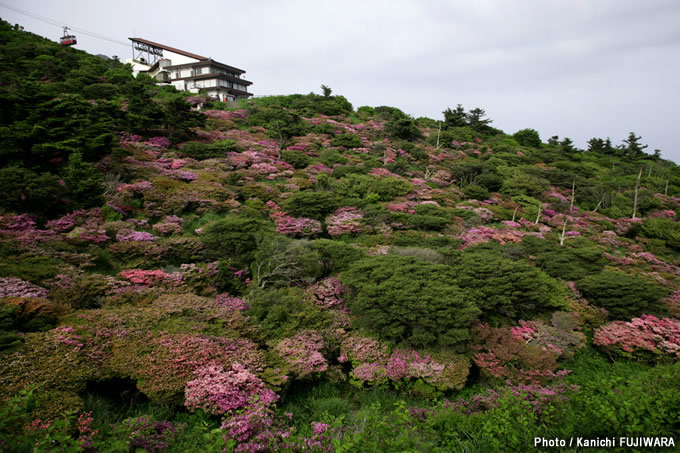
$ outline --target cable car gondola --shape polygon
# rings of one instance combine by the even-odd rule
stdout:
[[[64,25],[63,30],[64,28],[64,33],[62,37],[60,39],[60,44],[67,46],[72,46],[76,44],[77,44],[76,36],[74,35],[69,35],[67,31],[70,28]]]

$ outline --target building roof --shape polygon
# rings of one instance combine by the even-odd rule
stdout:
[[[128,39],[134,42],[139,42],[145,44],[175,53],[191,58],[199,60],[207,60],[207,57],[202,56],[188,52],[175,48],[158,43],[151,41],[139,38],[130,38]]]
[[[172,65],[165,68],[168,69],[173,69],[197,66],[200,64],[205,64],[212,65],[228,70],[242,74],[243,74],[247,71],[237,68],[221,63],[211,59],[204,59],[195,63],[189,63],[177,65]]]

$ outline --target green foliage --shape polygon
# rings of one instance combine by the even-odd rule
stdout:
[[[590,242],[578,238],[567,240],[564,246],[528,235],[522,242],[522,246],[528,254],[536,257],[536,264],[550,276],[570,281],[575,280],[600,272],[607,262],[600,249]]]
[[[453,267],[458,285],[470,291],[487,319],[497,314],[515,319],[526,318],[540,313],[566,308],[565,295],[561,285],[543,272],[530,265],[520,262],[514,262],[502,256],[498,251],[482,246],[466,249]]]
[[[348,162],[347,156],[345,157],[337,150],[329,149],[325,149],[327,150],[322,151],[320,155],[320,159],[322,163],[329,167],[333,167],[336,164],[344,164]]]
[[[362,146],[361,139],[357,135],[349,133],[342,133],[332,138],[330,144],[334,146],[349,148],[357,148]]]
[[[74,208],[88,208],[101,205],[103,202],[103,177],[100,171],[93,165],[83,161],[81,153],[75,152],[70,155],[65,178],[66,185],[71,202]]]
[[[352,104],[343,96],[324,96],[311,93],[307,95],[296,94],[284,96],[270,96],[257,99],[255,104],[259,107],[272,108],[284,108],[298,111],[303,115],[309,117],[317,114],[330,115],[343,115],[350,114],[353,110]]]
[[[282,160],[290,164],[296,169],[302,169],[307,167],[310,162],[310,158],[306,154],[301,151],[295,150],[288,150],[282,152]]]
[[[613,271],[604,271],[578,281],[576,287],[591,304],[604,308],[609,312],[609,319],[616,320],[629,320],[644,314],[664,314],[665,308],[661,299],[667,295],[667,291],[653,282],[637,276]]]
[[[391,177],[381,177],[379,178],[367,175],[351,174],[337,181],[334,187],[334,191],[340,196],[348,198],[364,198],[370,194],[375,194],[379,195],[381,201],[388,201],[396,197],[404,195],[411,191],[414,186],[409,182],[404,180]]]
[[[540,148],[542,144],[539,134],[536,130],[528,128],[517,131],[512,137],[522,146],[532,147],[536,148]]]
[[[456,274],[447,266],[426,262],[410,257],[389,255],[364,258],[356,263],[340,277],[344,283],[354,291],[349,301],[352,314],[356,316],[359,325],[391,341],[417,346],[438,345],[457,345],[469,339],[468,327],[481,313],[464,290],[455,284]]]
[[[50,173],[37,173],[27,169],[18,167],[0,168],[0,191],[3,195],[0,199],[0,207],[6,211],[27,212],[38,214],[42,218],[50,218],[64,211],[65,207],[61,200],[65,193],[65,189],[60,183],[59,177]]]
[[[317,330],[325,328],[331,325],[331,319],[326,311],[321,310],[303,297],[303,293],[299,288],[289,287],[288,288],[268,289],[254,288],[248,295],[247,299],[251,307],[249,314],[250,319],[263,333],[267,339],[275,340],[286,337],[292,337],[300,330],[308,329]]]
[[[356,261],[362,258],[365,255],[358,249],[342,242],[325,239],[320,239],[312,242],[311,247],[319,253],[321,266],[324,275],[328,275],[332,273],[341,272],[347,270]]]
[[[225,158],[227,152],[237,151],[238,147],[235,141],[227,139],[225,140],[221,140],[208,144],[200,142],[188,142],[183,144],[181,148],[181,154],[187,157],[190,157],[197,160],[204,160],[214,158]]]
[[[332,193],[326,192],[298,191],[294,193],[283,202],[282,207],[289,215],[297,217],[306,217],[321,220],[328,214],[335,210],[338,206],[336,199]]]
[[[247,265],[253,261],[256,249],[266,229],[263,223],[256,219],[233,217],[228,217],[206,226],[200,237],[201,241],[203,242],[214,257],[220,259],[230,259],[238,266]]]
[[[464,187],[463,192],[467,198],[482,201],[487,200],[490,196],[489,191],[485,187],[478,185],[475,184]]]
[[[644,221],[640,227],[640,235],[651,238],[664,240],[668,246],[676,250],[680,250],[680,224],[670,219],[664,218],[651,218]]]
[[[393,140],[400,140],[415,141],[423,138],[423,134],[417,126],[415,122],[412,118],[402,118],[398,119],[392,119],[386,123],[385,130]]]
[[[254,262],[251,267],[255,282],[260,288],[279,287],[285,287],[293,285],[308,285],[314,282],[321,274],[319,263],[321,258],[320,254],[310,246],[310,241],[304,240],[292,240],[282,235],[272,235],[264,238],[260,243],[254,257]]]

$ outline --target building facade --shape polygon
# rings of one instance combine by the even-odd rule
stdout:
[[[184,51],[140,38],[128,38],[132,41],[133,57],[125,62],[132,65],[134,75],[144,72],[155,78],[158,82],[172,84],[176,89],[197,93],[203,93],[223,101],[232,101],[240,99],[246,99],[252,95],[247,88],[253,83],[242,78],[245,71],[216,61],[210,58]]]

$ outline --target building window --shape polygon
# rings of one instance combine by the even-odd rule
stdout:
[[[194,73],[195,71],[195,75],[200,75],[202,71],[202,68],[195,68]]]

